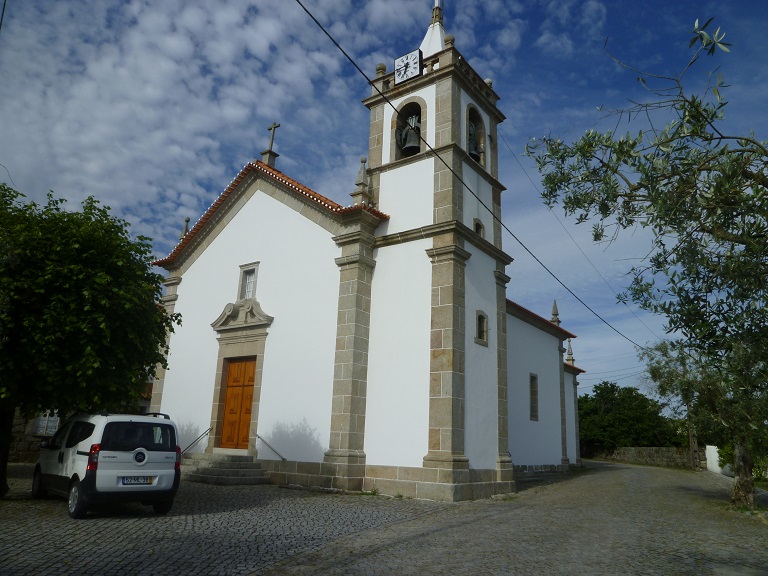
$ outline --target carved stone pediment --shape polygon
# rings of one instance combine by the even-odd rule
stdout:
[[[223,311],[220,315],[211,325],[216,332],[223,332],[229,330],[259,328],[265,329],[272,324],[274,318],[265,313],[256,299],[250,298],[248,299],[242,299],[226,305]]]

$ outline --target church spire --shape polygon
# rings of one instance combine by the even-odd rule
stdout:
[[[559,318],[559,313],[556,301],[557,300],[553,301],[552,312],[552,316],[550,320],[553,324],[560,326],[561,322]]]
[[[435,0],[434,5],[432,17],[431,24],[443,24],[442,0]]]
[[[445,41],[445,31],[443,27],[443,17],[442,0],[434,0],[434,5],[431,22],[426,34],[420,46],[423,57],[427,57],[442,51],[446,48]]]

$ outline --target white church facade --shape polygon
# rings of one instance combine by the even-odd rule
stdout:
[[[157,263],[167,270],[165,308],[182,314],[183,323],[171,336],[167,370],[157,373],[151,409],[171,414],[179,425],[201,433],[210,428],[205,451],[253,455],[276,482],[444,500],[470,499],[514,491],[515,471],[529,467],[566,467],[579,463],[576,385],[580,370],[564,358],[566,341],[575,336],[558,325],[556,312],[549,321],[506,299],[510,256],[503,251],[500,218],[503,186],[498,180],[497,126],[504,120],[491,84],[482,80],[462,57],[444,31],[438,2],[421,48],[396,60],[394,72],[379,65],[371,96],[363,102],[371,110],[368,158],[363,160],[350,207],[341,206],[288,177],[275,167],[276,154],[268,149],[261,161],[249,162],[167,257]]]

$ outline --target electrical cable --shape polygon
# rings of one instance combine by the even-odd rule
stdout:
[[[662,340],[629,306],[627,302],[619,297],[616,291],[598,269],[571,234],[557,215],[550,207],[549,212],[556,220],[569,238],[583,256],[619,302],[623,304],[632,315],[658,340]],[[537,193],[541,195],[540,190],[523,165],[501,132],[499,132],[499,135],[506,146],[510,153]]]
[[[493,219],[499,222],[502,227],[553,279],[600,321],[617,334],[641,350],[647,349],[621,332],[606,320],[577,295],[546,266],[493,212],[464,181],[447,162],[438,155],[434,149],[420,134],[420,139],[425,145],[442,163],[472,196],[478,201],[480,205],[488,211]],[[398,110],[388,97],[382,93],[348,53],[344,50],[336,40],[304,5],[301,0],[295,1],[355,68],[394,111]]]
[[[0,31],[2,30],[2,26],[4,18],[5,9],[6,9],[7,0],[4,0],[3,5],[2,11],[0,14]]]

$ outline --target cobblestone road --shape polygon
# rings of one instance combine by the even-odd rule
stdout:
[[[79,521],[69,519],[63,499],[31,500],[28,466],[13,466],[10,498],[0,501],[0,575],[138,575],[321,574],[326,575],[399,574],[515,574],[768,575],[768,521],[765,514],[751,515],[728,508],[729,480],[712,474],[615,464],[590,463],[587,471],[562,482],[526,490],[508,499],[449,504],[368,496],[328,495],[266,486],[225,488],[183,482],[173,510],[166,516],[157,516],[138,504],[104,508]]]

